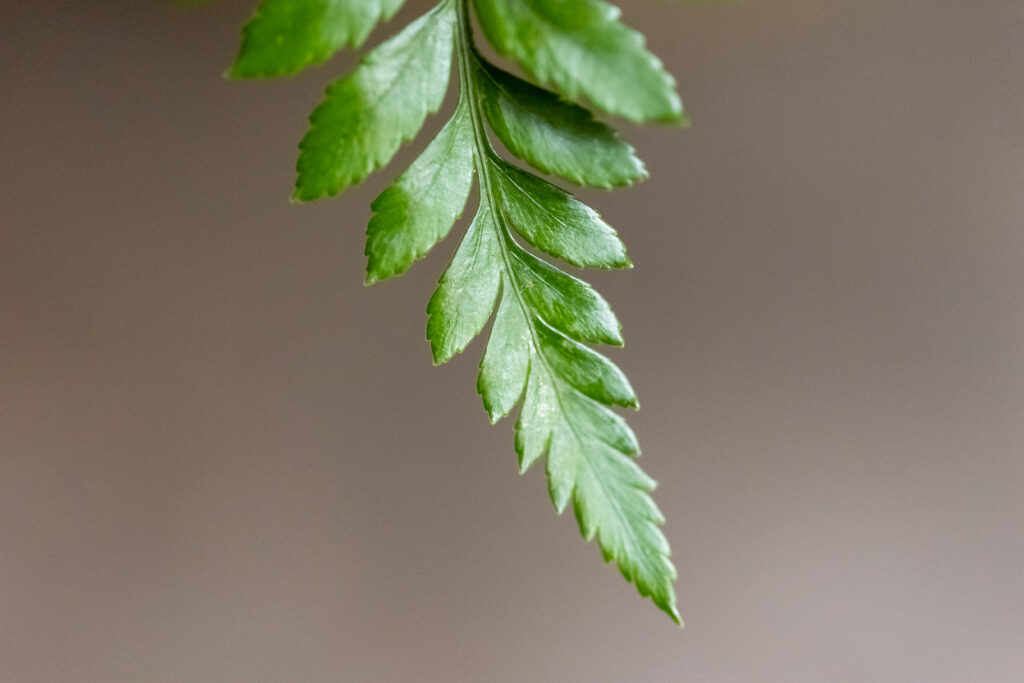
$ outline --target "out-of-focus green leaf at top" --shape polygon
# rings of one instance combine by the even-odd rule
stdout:
[[[447,86],[450,71],[455,13],[450,3],[442,3],[410,25],[396,36],[371,51],[356,71],[329,86],[324,101],[311,113],[309,130],[300,144],[295,200],[308,201],[336,194],[350,185],[360,182],[375,169],[389,162],[402,143],[414,137],[421,127],[427,114],[439,110]]]
[[[683,118],[682,104],[675,90],[674,80],[664,69],[659,59],[645,49],[643,36],[618,21],[619,9],[600,0],[474,0],[480,23],[490,42],[500,54],[514,58],[541,84],[552,86],[567,99],[574,100],[584,97],[605,111],[635,121],[681,122]]]
[[[378,22],[392,18],[405,0],[263,0],[243,30],[243,39],[238,57],[228,74],[236,78],[268,78],[296,73],[308,65],[324,62],[343,47],[361,45]]]

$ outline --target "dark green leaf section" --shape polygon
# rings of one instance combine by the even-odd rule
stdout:
[[[434,245],[445,237],[465,206],[473,181],[473,134],[468,105],[463,98],[452,118],[426,149],[400,177],[373,202],[372,208],[375,213],[368,226],[366,251],[368,258],[366,284],[404,273],[415,260],[422,258]]]
[[[587,284],[519,248],[509,251],[508,262],[526,303],[573,338],[582,341],[618,345],[623,343],[620,331],[621,327],[607,302]]]
[[[501,161],[494,161],[495,191],[501,196],[503,211],[507,220],[524,239],[537,248],[577,266],[589,266],[603,268],[618,268],[631,266],[624,246],[613,229],[604,222],[596,212],[564,191],[540,178]]]
[[[474,0],[480,24],[492,45],[500,54],[514,58],[540,83],[551,86],[567,99],[576,100],[585,97],[602,110],[639,122],[646,121],[679,122],[683,120],[682,104],[675,90],[674,80],[664,69],[660,61],[645,48],[643,36],[618,21],[620,12],[617,8],[600,0]]]
[[[588,110],[563,100],[553,93],[535,86],[481,60],[479,73],[485,113],[492,129],[511,152],[542,172],[557,175],[573,183],[606,188],[629,185],[648,176],[642,163],[636,156],[633,147],[618,137],[612,128],[595,120]]]
[[[427,114],[438,111],[446,91],[450,71],[455,11],[450,3],[442,2],[439,6],[414,22],[396,36],[370,52],[356,71],[329,86],[324,101],[311,113],[309,130],[301,142],[295,199],[306,201],[336,194],[350,185],[360,182],[375,169],[389,162],[402,143],[414,137],[421,127]]]
[[[545,359],[551,372],[560,377],[581,393],[601,403],[618,405],[626,407],[638,407],[636,397],[627,379],[620,369],[605,357],[547,325],[543,320],[538,319],[534,327],[539,347],[545,350]]]
[[[263,0],[250,20],[243,29],[243,38],[239,54],[228,75],[237,78],[265,78],[293,74],[309,65],[323,62],[343,47],[361,45],[378,22],[389,19],[398,11],[404,0]]]

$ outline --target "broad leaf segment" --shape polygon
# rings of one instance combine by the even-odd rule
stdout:
[[[295,198],[306,201],[334,195],[388,163],[402,143],[416,137],[427,115],[440,109],[456,59],[460,95],[452,117],[421,154],[375,201],[366,240],[367,284],[401,274],[449,233],[467,203],[476,176],[479,180],[479,207],[427,306],[427,335],[435,363],[444,363],[463,350],[493,320],[481,360],[476,388],[493,423],[520,407],[515,427],[515,446],[522,472],[544,457],[552,501],[560,514],[571,502],[584,539],[596,539],[605,560],[615,562],[625,578],[680,624],[673,584],[677,575],[660,525],[665,521],[650,495],[656,483],[636,465],[639,447],[631,429],[612,406],[637,407],[635,393],[622,371],[590,345],[622,345],[620,326],[608,303],[588,285],[520,244],[579,267],[620,268],[632,266],[615,231],[594,211],[555,185],[501,158],[490,143],[489,129],[513,155],[539,171],[574,183],[609,188],[628,185],[647,176],[632,147],[579,103],[584,100],[607,112],[636,121],[683,121],[682,108],[671,77],[644,47],[642,36],[618,21],[618,10],[600,0],[471,0],[481,28],[499,54],[513,58],[543,89],[489,63],[474,47],[469,0],[442,0],[436,7],[366,55],[355,71],[330,85],[301,144]],[[396,13],[402,0],[264,0],[245,29],[242,49],[231,74],[240,77],[275,77],[324,60],[343,46],[361,44],[376,23]]]

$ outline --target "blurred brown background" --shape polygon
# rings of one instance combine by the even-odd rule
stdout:
[[[251,3],[228,1],[197,9],[137,0],[6,1],[0,14],[0,682],[83,682],[695,681],[700,682],[1021,682],[1024,676],[1024,8],[1018,0],[788,0],[701,5],[632,0],[623,9],[678,78],[693,129],[625,128],[653,172],[651,181],[627,191],[582,193],[624,235],[637,269],[591,276],[623,320],[629,346],[613,354],[638,389],[644,409],[633,417],[674,548],[685,631],[677,630],[579,538],[573,520],[553,515],[540,469],[517,476],[509,420],[490,428],[473,389],[480,344],[448,366],[433,369],[423,336],[425,300],[455,246],[451,238],[401,280],[363,288],[363,234],[371,200],[425,142],[424,135],[390,168],[340,199],[299,207],[288,205],[296,143],[325,83],[352,63],[349,55],[295,80],[266,84],[222,81]],[[411,1],[396,26],[427,6]]]

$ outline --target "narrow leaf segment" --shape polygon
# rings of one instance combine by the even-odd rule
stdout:
[[[520,245],[519,239],[543,254],[579,267],[620,268],[632,266],[618,235],[595,211],[552,183],[499,157],[490,142],[489,129],[514,156],[541,172],[578,184],[612,188],[642,180],[647,174],[632,148],[582,105],[582,101],[631,120],[681,121],[682,108],[672,80],[636,33],[618,21],[618,10],[600,0],[442,0],[435,8],[369,53],[358,68],[329,87],[301,144],[295,198],[305,201],[336,194],[387,163],[442,104],[455,53],[461,93],[450,119],[414,162],[373,202],[366,246],[368,284],[403,273],[449,233],[466,206],[475,175],[479,180],[479,207],[428,304],[427,336],[435,363],[444,363],[463,350],[491,323],[478,374],[477,390],[493,423],[520,407],[515,427],[515,446],[522,472],[544,457],[551,499],[560,514],[571,504],[585,540],[596,539],[603,557],[680,624],[673,585],[677,575],[660,525],[665,521],[650,495],[656,483],[637,466],[639,447],[633,432],[613,407],[637,408],[637,397],[621,369],[590,345],[622,345],[620,324],[606,301],[586,283]],[[376,23],[393,15],[402,0],[265,0],[245,30],[242,50],[233,75],[273,77],[325,59],[342,46],[360,44]],[[475,50],[469,13],[471,1],[486,35],[499,53],[515,58],[533,79],[558,91],[554,93],[492,65]]]

